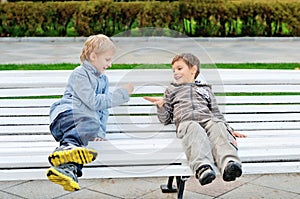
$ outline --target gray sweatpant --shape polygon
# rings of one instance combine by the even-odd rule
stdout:
[[[207,122],[204,128],[197,122],[193,121],[187,121],[179,124],[177,131],[177,137],[182,139],[182,144],[184,149],[191,168],[193,171],[195,173],[199,167],[205,164],[216,165],[222,175],[226,166],[229,161],[233,161],[241,163],[237,153],[237,149],[234,144],[234,138],[228,131],[224,123],[220,122],[211,121]]]

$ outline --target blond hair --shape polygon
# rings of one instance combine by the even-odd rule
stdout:
[[[183,54],[176,55],[173,59],[171,64],[173,65],[176,62],[180,60],[182,60],[187,64],[189,68],[192,68],[194,65],[197,66],[197,70],[194,78],[197,79],[195,78],[199,75],[200,71],[200,60],[194,55],[190,53],[181,53]]]
[[[105,35],[101,34],[97,34],[99,35],[92,35],[88,37],[84,44],[80,58],[81,62],[83,62],[85,60],[89,60],[89,58],[92,52],[96,53],[97,54],[112,50],[111,51],[115,52],[116,50],[116,48],[112,41],[111,42],[110,38]]]

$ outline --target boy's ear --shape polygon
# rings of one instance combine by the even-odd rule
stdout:
[[[195,74],[196,74],[197,70],[197,66],[195,65],[193,65],[192,69],[192,73]]]
[[[93,52],[92,52],[89,57],[90,62],[91,61],[94,61],[96,57],[96,54]]]

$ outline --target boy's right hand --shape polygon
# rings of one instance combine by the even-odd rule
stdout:
[[[146,96],[142,98],[144,98],[144,99],[153,103],[159,106],[160,107],[162,107],[164,103],[163,98],[157,97],[150,97]]]
[[[134,88],[133,84],[129,83],[127,84],[126,84],[122,87],[126,89],[129,95],[131,95],[133,92]]]

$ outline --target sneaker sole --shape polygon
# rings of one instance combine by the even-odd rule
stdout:
[[[204,179],[200,180],[199,181],[202,186],[208,184],[210,184],[216,177],[216,175],[212,173],[209,173],[208,176],[207,175]]]
[[[241,176],[242,175],[242,171],[240,167],[234,164],[230,165],[229,164],[229,168],[227,168],[225,174],[224,172],[223,180],[226,181],[234,181],[236,178]]]
[[[90,163],[95,160],[98,154],[96,150],[89,149],[87,148],[78,147],[70,150],[68,150],[56,151],[49,155],[48,159],[51,165],[53,166],[57,166],[71,162],[81,164],[86,164]]]
[[[54,183],[60,185],[64,188],[64,190],[73,192],[74,191],[78,191],[80,188],[78,183],[71,178],[59,172],[53,168],[49,168],[46,173],[49,180]]]

